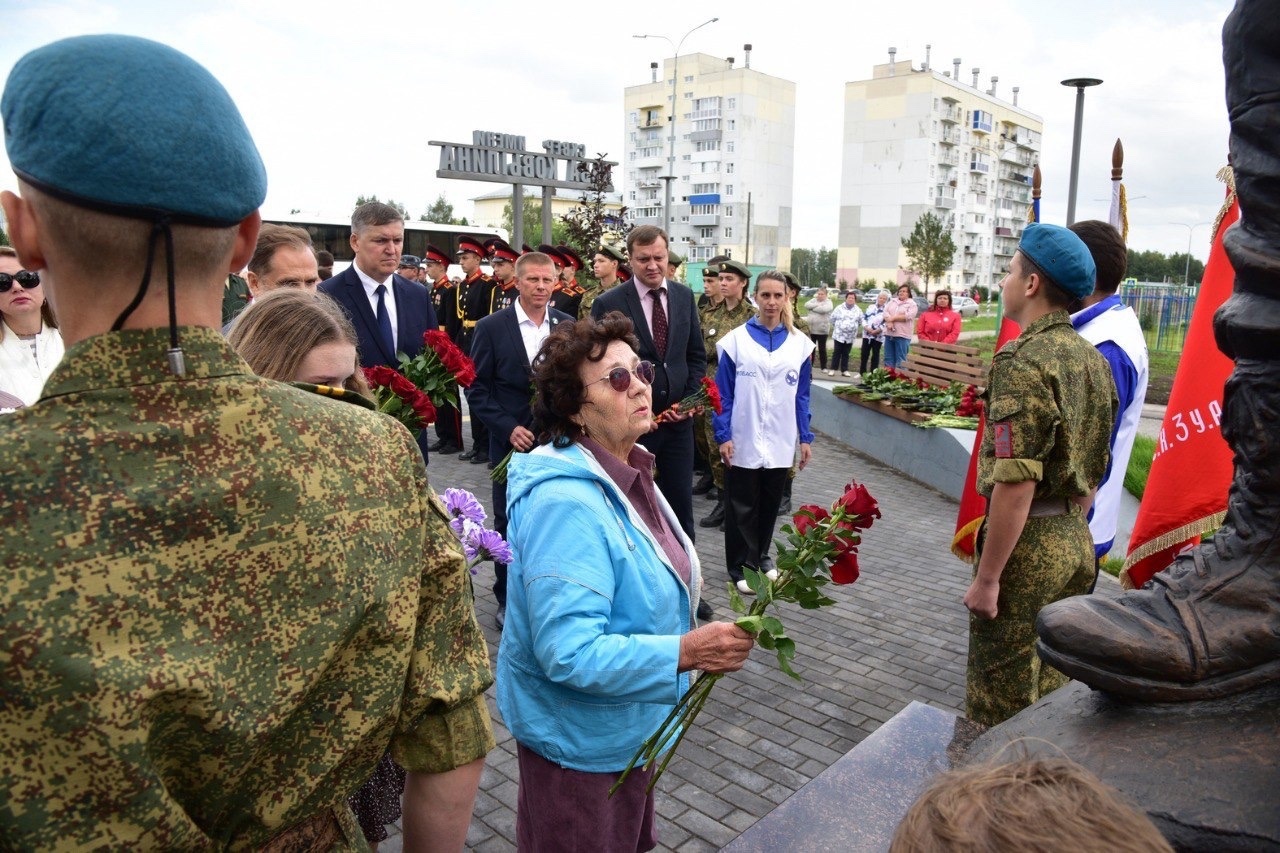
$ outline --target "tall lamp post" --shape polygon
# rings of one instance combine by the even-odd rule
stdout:
[[[1189,272],[1191,256],[1192,241],[1195,228],[1205,225],[1210,225],[1210,222],[1201,222],[1193,224],[1178,222],[1170,222],[1169,224],[1182,226],[1188,228],[1188,236],[1187,255],[1184,273],[1184,286],[1189,286]]]
[[[677,107],[676,94],[676,85],[678,78],[678,61],[680,49],[684,42],[694,31],[719,20],[717,16],[712,18],[692,28],[683,35],[677,44],[665,35],[647,34],[635,34],[632,38],[655,38],[667,41],[673,48],[673,64],[669,128],[668,174],[662,178],[666,184],[664,208],[664,229],[670,238],[671,224],[672,183],[675,179],[674,170],[675,166],[674,151],[676,128],[675,123]]]
[[[1066,225],[1070,227],[1075,221],[1075,215],[1084,104],[1084,92],[1086,88],[1099,85],[1103,82],[1101,79],[1080,77],[1061,81],[1062,85],[1076,88],[1076,99],[1068,198],[1067,217]]]

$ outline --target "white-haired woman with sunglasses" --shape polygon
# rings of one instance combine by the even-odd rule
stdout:
[[[728,575],[742,594],[754,594],[744,572],[747,567],[762,572],[791,467],[799,447],[799,469],[803,469],[809,461],[813,435],[810,429],[809,400],[813,341],[794,327],[785,274],[775,270],[759,274],[754,294],[758,314],[717,343],[718,356],[717,380],[723,411],[713,419],[715,437],[725,467],[725,551]],[[776,569],[767,569],[769,580],[777,577]]]
[[[645,791],[652,774],[635,770],[611,799],[609,789],[643,741],[657,729],[689,685],[693,669],[716,673],[739,670],[754,645],[751,636],[730,623],[715,622],[694,628],[700,578],[697,554],[652,478],[653,456],[636,441],[654,427],[650,401],[654,366],[639,359],[632,323],[617,311],[596,319],[558,324],[544,343],[534,363],[534,431],[542,445],[510,460],[508,478],[508,536],[514,555],[509,571],[506,619],[497,663],[497,704],[518,745],[517,849],[643,852],[657,845],[653,794]]]
[[[38,272],[23,270],[13,248],[0,247],[0,382],[0,411],[9,411],[20,406],[30,406],[39,399],[45,381],[63,356],[64,346],[51,311],[46,303]]]

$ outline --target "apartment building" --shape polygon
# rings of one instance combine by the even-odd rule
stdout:
[[[972,80],[960,80],[961,59],[954,59],[950,70],[938,71],[925,62],[918,67],[911,61],[895,61],[893,48],[888,63],[874,66],[871,79],[846,83],[837,266],[837,277],[848,281],[918,281],[901,245],[923,213],[934,212],[948,226],[957,249],[951,268],[930,289],[941,285],[956,289],[993,286],[1002,277],[1027,220],[1033,167],[1039,162],[1043,124],[1040,117],[1017,105],[1019,88],[1013,87],[1009,103],[998,97],[998,76],[989,77],[989,88],[981,89],[979,68],[971,69]]]
[[[657,63],[652,63],[650,82],[625,88],[625,149],[619,169],[624,200],[632,223],[664,226],[671,237],[671,248],[695,263],[720,254],[767,267],[786,267],[790,261],[795,127],[795,84],[750,68],[750,45],[746,45],[743,63],[699,53],[664,60],[660,77]],[[671,222],[663,223],[667,178],[671,184]],[[671,155],[669,119],[675,111],[673,161]]]

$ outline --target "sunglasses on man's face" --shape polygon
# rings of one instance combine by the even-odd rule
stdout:
[[[634,371],[621,367],[612,368],[607,375],[595,382],[608,381],[613,389],[618,392],[625,392],[629,389],[633,375],[646,385],[651,385],[655,377],[654,363],[647,361],[641,361],[636,366]]]
[[[4,293],[9,292],[15,282],[25,289],[33,289],[40,285],[40,279],[38,273],[32,271],[22,270],[15,274],[0,273],[0,293]]]

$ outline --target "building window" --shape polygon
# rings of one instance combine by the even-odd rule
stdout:
[[[718,192],[719,185],[716,183],[699,183],[693,185],[692,192],[696,194],[714,193]]]
[[[692,100],[694,94],[690,91],[683,92],[683,98],[687,100]]]
[[[698,234],[700,239],[709,239],[714,237],[715,226],[700,226],[698,229]]]
[[[731,97],[727,99],[727,109],[731,110],[736,108],[736,98]]]
[[[724,207],[723,214],[727,217],[733,216],[733,212],[734,210],[733,205],[727,203]]]
[[[729,119],[727,122],[727,130],[735,130],[736,124],[735,120]]]
[[[688,75],[684,77],[684,82],[688,83],[692,83],[694,80],[694,76],[692,75]]]
[[[695,143],[695,151],[698,152],[713,151],[720,150],[720,140],[705,140]]]
[[[726,195],[731,197],[734,193],[734,185],[726,185]]]
[[[719,118],[707,118],[694,121],[694,132],[717,130],[721,128],[721,123]]]
[[[695,111],[713,110],[718,111],[720,108],[720,96],[704,97],[695,100],[694,107]]]
[[[727,226],[724,230],[724,238],[732,238],[733,234],[732,233],[732,228]]]
[[[734,141],[727,141],[725,144],[725,151],[728,153],[734,153],[735,149],[735,145]]]
[[[717,213],[718,204],[694,204],[690,206],[690,215],[713,215]]]
[[[691,155],[689,154],[686,154],[682,155],[682,160],[685,161],[690,161],[691,159]]]
[[[629,112],[628,121],[631,126],[635,126],[639,124],[639,115],[638,111]]]
[[[734,163],[727,163],[725,166],[725,173],[734,173]]]

